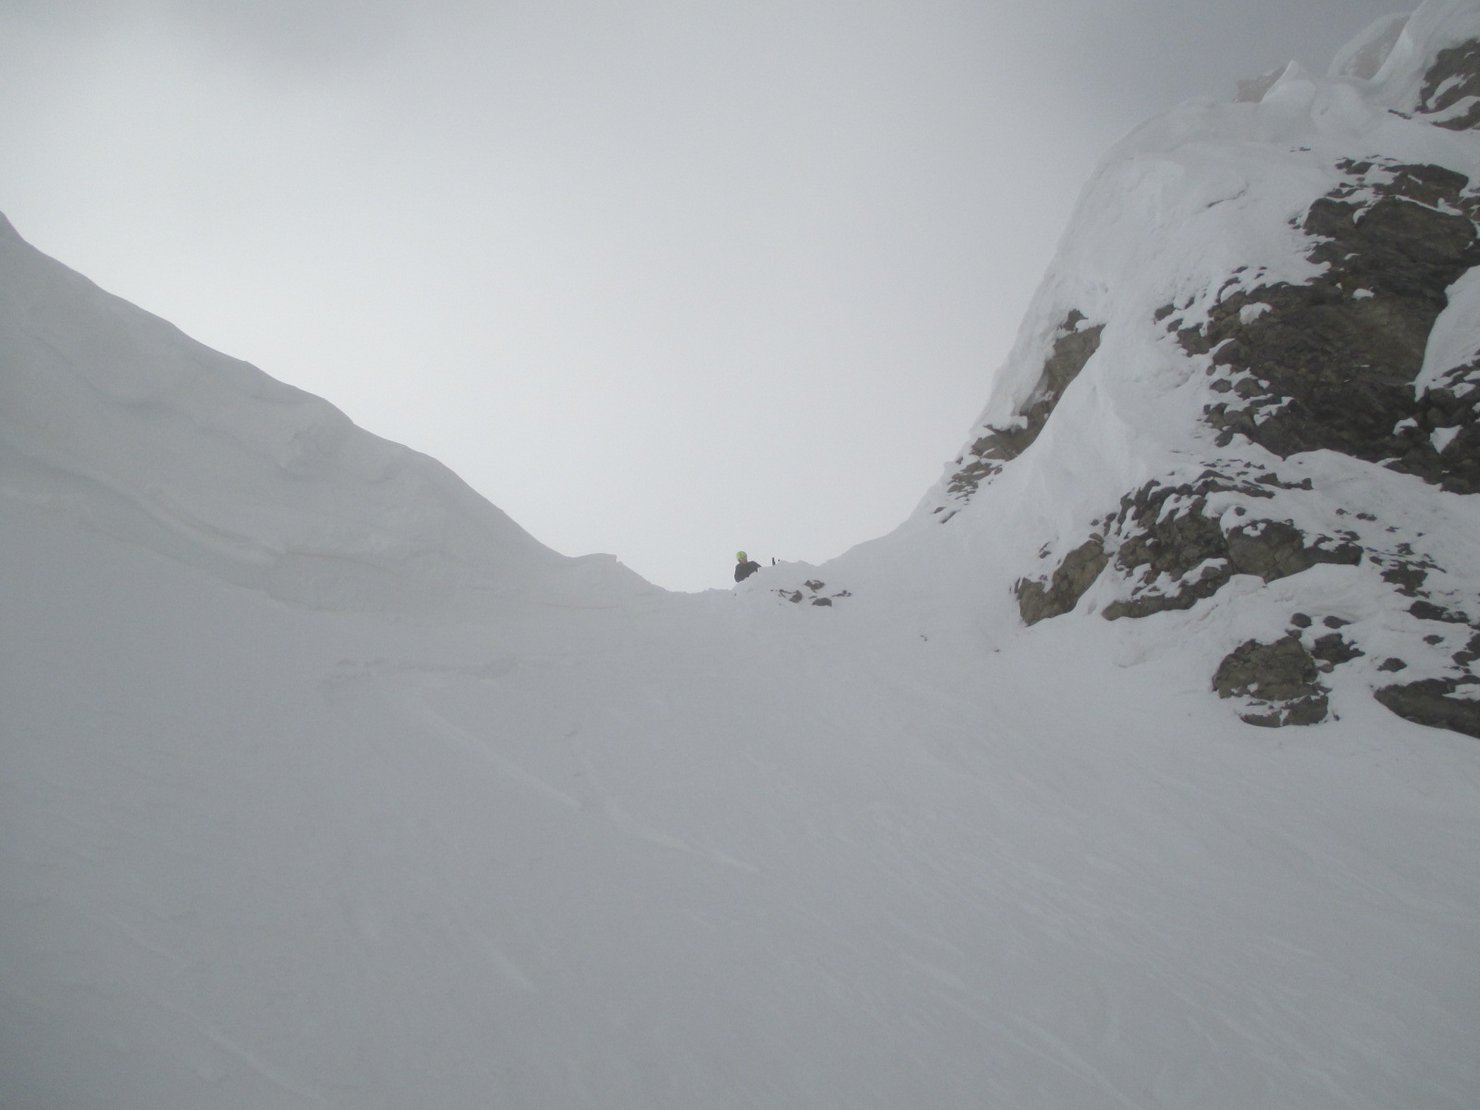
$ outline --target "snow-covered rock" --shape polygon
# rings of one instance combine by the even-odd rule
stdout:
[[[0,390],[0,474],[10,494],[66,500],[79,517],[229,580],[296,604],[333,609],[427,607],[461,611],[544,588],[629,592],[643,584],[609,559],[571,560],[550,551],[435,460],[361,430],[332,405],[191,340],[166,322],[113,296],[31,247],[0,216]]]
[[[920,511],[954,528],[1010,529],[1023,518],[1021,485],[999,481],[1006,469],[1053,470],[1060,478],[1030,483],[1068,518],[1029,563],[1018,556],[1020,615],[1029,623],[1077,610],[1114,620],[1187,610],[1186,622],[1227,631],[1227,660],[1267,657],[1235,637],[1236,610],[1267,607],[1275,592],[1225,588],[1239,580],[1282,581],[1278,644],[1297,644],[1330,679],[1366,687],[1404,716],[1480,736],[1480,561],[1474,557],[1480,535],[1480,316],[1473,301],[1480,268],[1480,114],[1480,13],[1473,4],[1434,2],[1408,17],[1382,19],[1338,56],[1325,80],[1291,67],[1233,104],[1194,102],[1142,127],[1116,149],[1088,188],[971,441]],[[1323,720],[1325,712],[1282,712],[1257,682],[1243,684],[1246,719],[1267,723]],[[1320,655],[1335,621],[1347,647]],[[1337,602],[1323,586],[1335,572],[1346,583]]]

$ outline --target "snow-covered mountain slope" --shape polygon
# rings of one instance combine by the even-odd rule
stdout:
[[[0,217],[0,360],[5,366],[0,422],[4,482],[10,495],[65,499],[79,517],[198,567],[296,604],[330,608],[436,606],[465,611],[493,597],[584,579],[582,587],[630,592],[645,585],[608,559],[569,560],[545,548],[436,461],[365,433],[329,404],[187,339],[169,324],[110,295],[31,247]]]
[[[1448,3],[1354,43],[1341,64],[1378,74],[1319,81],[1288,73],[1255,104],[1190,106],[1131,138],[1095,183],[968,452],[902,528],[823,567],[769,566],[731,592],[665,595],[603,558],[568,560],[547,551],[431,461],[364,434],[327,406],[203,348],[7,237],[0,247],[0,1062],[0,1106],[21,1108],[384,1107],[1154,1107],[1468,1110],[1480,1085],[1480,744],[1400,718],[1370,696],[1379,652],[1460,682],[1416,645],[1459,624],[1422,618],[1389,597],[1403,583],[1453,613],[1472,576],[1474,515],[1443,408],[1403,471],[1331,446],[1281,454],[1221,402],[1260,404],[1286,379],[1241,370],[1217,329],[1289,313],[1328,275],[1301,220],[1348,176],[1333,161],[1416,124],[1372,110],[1407,97],[1476,9]],[[1246,640],[1277,641],[1295,611],[1312,620],[1294,641],[1313,654],[1329,631],[1369,654],[1331,666],[1326,721],[1300,731],[1251,728],[1209,689],[1219,662]],[[1279,576],[1212,568],[1207,596],[1140,615],[1194,587],[1137,583],[1130,553],[1185,516],[1208,520],[1237,560],[1264,558],[1286,516],[1312,566]],[[1474,358],[1463,278],[1455,278],[1429,332],[1420,389]],[[1424,578],[1391,580],[1370,559],[1377,528],[1431,563]],[[1267,311],[1216,293],[1240,264]],[[1448,121],[1466,110],[1448,77],[1426,102]],[[1366,283],[1356,305],[1405,297]]]
[[[1407,718],[1480,736],[1480,311],[1480,12],[1474,3],[1434,2],[1405,19],[1382,20],[1344,51],[1325,80],[1292,68],[1249,90],[1251,102],[1188,104],[1129,135],[1090,184],[970,443],[919,512],[952,528],[1011,537],[994,551],[991,573],[1008,572],[1025,622],[1076,614],[1155,625],[1128,637],[1198,645],[1210,653],[1207,678],[1253,722],[1315,723],[1370,694]]]
[[[479,623],[305,610],[232,586],[41,505],[6,503],[0,545],[6,567],[28,587],[5,594],[3,680],[6,732],[0,788],[0,1102],[9,1107],[488,1107],[1302,1106],[1463,1108],[1474,1089],[1480,839],[1480,759],[1469,739],[1367,715],[1279,744],[1223,713],[1190,667],[1125,668],[1111,626],[990,643],[965,628],[918,630],[861,602],[826,613],[779,603],[765,592],[645,598],[619,609],[538,608]],[[1071,697],[1051,681],[1065,667],[1075,675]]]

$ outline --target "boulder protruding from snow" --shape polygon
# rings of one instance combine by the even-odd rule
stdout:
[[[1270,643],[1249,640],[1240,645],[1225,658],[1213,677],[1213,687],[1221,698],[1240,698],[1246,707],[1239,714],[1248,723],[1262,726],[1305,725],[1318,723],[1326,717],[1328,708],[1327,690],[1321,685],[1316,661],[1297,636],[1289,635]]]

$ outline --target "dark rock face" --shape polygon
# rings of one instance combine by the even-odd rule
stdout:
[[[1291,634],[1271,643],[1246,641],[1224,658],[1213,678],[1213,688],[1222,698],[1243,697],[1249,707],[1239,715],[1246,722],[1262,726],[1305,725],[1318,723],[1326,718],[1328,709],[1327,692],[1320,682],[1316,662],[1297,636]]]
[[[1462,612],[1456,612],[1444,606],[1425,600],[1417,600],[1410,605],[1408,610],[1414,617],[1423,620],[1460,624],[1468,623],[1469,618]]]
[[[1104,569],[1109,560],[1101,537],[1096,536],[1068,554],[1046,583],[1041,580],[1019,580],[1016,587],[1020,614],[1027,625],[1072,611],[1080,599]]]
[[[1296,574],[1320,564],[1358,565],[1364,550],[1351,534],[1310,536],[1291,521],[1252,516],[1254,502],[1270,498],[1280,479],[1265,472],[1250,480],[1246,467],[1237,477],[1208,468],[1196,481],[1175,484],[1155,480],[1123,499],[1119,511],[1105,518],[1105,535],[1097,534],[1067,555],[1049,576],[1019,580],[1015,588],[1021,614],[1026,624],[1069,612],[1110,563],[1131,586],[1131,596],[1111,602],[1102,613],[1108,619],[1144,617],[1162,611],[1187,609],[1218,592],[1235,574],[1252,574],[1267,582]],[[1229,528],[1209,513],[1209,498],[1221,494],[1243,501],[1232,513],[1239,520]]]
[[[1220,525],[1206,514],[1208,495],[1237,486],[1215,471],[1206,471],[1197,482],[1175,485],[1152,482],[1122,500],[1119,512],[1112,519],[1110,532],[1118,541],[1114,564],[1132,585],[1132,597],[1111,603],[1104,612],[1105,618],[1142,617],[1166,610],[1189,608],[1201,599],[1211,596],[1233,576],[1226,541]]]
[[[1218,591],[1236,574],[1253,574],[1268,582],[1300,572],[1320,563],[1353,565],[1361,561],[1362,548],[1348,537],[1309,536],[1290,521],[1250,517],[1228,528],[1209,514],[1209,498],[1216,494],[1233,495],[1250,506],[1235,509],[1234,516],[1249,517],[1257,500],[1269,498],[1272,475],[1264,474],[1254,481],[1209,469],[1195,482],[1174,485],[1152,482],[1124,500],[1111,525],[1111,534],[1119,540],[1114,561],[1132,587],[1131,597],[1111,603],[1102,614],[1108,619],[1147,616],[1156,612],[1189,608]]]
[[[1246,518],[1227,528],[1209,513],[1209,498],[1220,493],[1251,501],[1270,498],[1275,476],[1264,474],[1253,481],[1208,470],[1195,481],[1175,485],[1154,481],[1123,499],[1119,512],[1106,518],[1106,534],[1097,534],[1069,553],[1049,576],[1019,580],[1015,588],[1021,616],[1027,625],[1072,611],[1089,587],[1111,562],[1131,588],[1130,596],[1110,602],[1102,613],[1108,619],[1145,617],[1158,612],[1187,609],[1216,593],[1236,574],[1252,574],[1267,582],[1296,574],[1322,563],[1357,566],[1363,558],[1363,547],[1350,536],[1308,535],[1291,521],[1249,517],[1250,509],[1239,506],[1232,515]]]
[[[1329,449],[1408,472],[1458,493],[1480,492],[1480,437],[1472,404],[1461,399],[1480,378],[1474,366],[1449,372],[1444,382],[1417,398],[1413,389],[1435,319],[1447,304],[1446,290],[1471,267],[1480,265],[1479,200],[1466,177],[1443,167],[1371,162],[1343,164],[1348,184],[1312,204],[1301,226],[1315,240],[1309,258],[1326,266],[1326,272],[1308,286],[1278,284],[1232,293],[1212,308],[1205,326],[1183,328],[1179,319],[1170,323],[1189,354],[1210,356],[1214,391],[1235,396],[1206,406],[1205,419],[1222,432],[1222,446],[1239,434],[1284,458],[1302,451]],[[1433,445],[1434,431],[1454,429],[1442,452]]]
[[[1420,99],[1419,113],[1425,115],[1444,115],[1471,97],[1480,97],[1480,42],[1472,42],[1440,52],[1426,76]],[[1433,121],[1439,126],[1454,130],[1480,129],[1480,102],[1473,102],[1464,113]]]
[[[1424,680],[1405,685],[1388,686],[1375,691],[1376,699],[1397,715],[1415,723],[1431,727],[1450,729],[1480,739],[1480,701],[1456,696],[1463,688],[1475,696],[1480,690],[1472,677],[1468,681],[1451,678]]]
[[[1065,391],[1098,349],[1104,325],[1081,327],[1087,318],[1077,311],[1071,311],[1059,328],[1052,348],[1033,393],[1017,414],[1020,423],[1008,428],[988,428],[988,434],[975,441],[969,451],[970,461],[957,460],[963,464],[948,484],[950,494],[967,497],[977,489],[981,482],[1000,470],[1004,463],[1017,457],[1036,440]]]
[[[1480,661],[1480,630],[1477,630],[1470,639],[1466,647],[1452,656],[1454,663],[1458,666],[1467,668],[1476,661]]]
[[[1333,632],[1318,637],[1311,649],[1311,654],[1319,663],[1323,671],[1330,671],[1339,665],[1361,657],[1366,654],[1339,633]]]

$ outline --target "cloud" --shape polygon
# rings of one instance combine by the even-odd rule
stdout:
[[[165,0],[158,9],[166,20],[201,44],[221,53],[247,52],[261,62],[290,72],[311,73],[350,59],[360,60],[383,53],[404,35],[411,21],[438,6],[366,0]]]
[[[446,14],[461,6],[445,2],[417,5],[378,0],[8,0],[0,19],[79,41],[148,35],[156,40],[156,49],[180,49],[251,62],[284,76],[304,76],[330,69],[344,62],[382,55],[407,34],[414,20],[425,20],[437,9]]]

